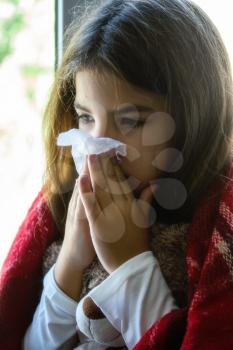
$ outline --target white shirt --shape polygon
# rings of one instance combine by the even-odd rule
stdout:
[[[158,262],[152,251],[146,251],[130,259],[124,263],[114,271],[103,281],[89,292],[85,297],[90,296],[116,330],[120,332],[123,339],[128,349],[132,349],[147,330],[158,320],[170,311],[178,308],[165,280],[160,269]],[[107,349],[107,346],[90,339],[80,331],[78,324],[78,309],[80,309],[80,305],[64,293],[58,286],[54,277],[54,264],[44,278],[44,287],[40,302],[35,312],[32,323],[27,330],[24,338],[23,345],[23,350],[53,350],[58,349],[99,350]],[[78,333],[81,344],[75,347],[72,343],[72,338]]]

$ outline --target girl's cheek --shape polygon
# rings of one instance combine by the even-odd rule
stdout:
[[[173,137],[176,131],[176,126],[173,118],[168,114],[164,112],[158,112],[151,114],[147,119],[147,121],[144,126],[142,132],[142,146],[153,146],[157,147],[169,142]]]

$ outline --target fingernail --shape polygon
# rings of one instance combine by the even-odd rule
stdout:
[[[158,185],[156,184],[152,185],[151,186],[151,191],[154,193],[156,193],[158,189]]]
[[[92,163],[96,163],[97,161],[97,155],[96,154],[93,154],[89,155],[90,162]]]
[[[81,183],[81,184],[85,185],[89,184],[89,177],[86,173],[85,175],[82,175],[80,179]]]

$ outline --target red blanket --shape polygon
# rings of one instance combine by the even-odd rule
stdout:
[[[233,163],[228,172],[229,179],[224,187],[221,196],[216,196],[216,189],[219,189],[220,182],[216,182],[211,188],[196,210],[188,232],[187,265],[189,281],[189,300],[188,307],[172,311],[160,319],[145,333],[136,345],[133,350],[167,350],[171,349],[192,350],[227,350],[233,349],[233,184],[231,180],[233,176]],[[0,283],[0,350],[20,350],[21,342],[26,329],[30,323],[42,290],[42,255],[45,250],[57,236],[57,229],[41,192],[39,192],[19,229],[2,269]]]

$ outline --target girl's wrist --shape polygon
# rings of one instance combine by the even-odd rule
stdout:
[[[62,255],[63,254],[59,255],[54,269],[54,277],[57,284],[62,291],[71,298],[78,302],[80,299],[82,284],[83,269],[79,267],[74,265],[69,259],[65,258],[64,259]]]
[[[66,267],[68,269],[77,272],[75,273],[83,274],[85,267],[82,266],[80,259],[80,257],[77,251],[73,250],[73,248],[70,248],[65,245],[63,241],[63,244],[57,260],[62,261],[62,265],[63,263]]]

